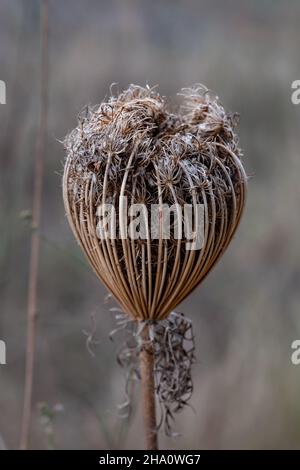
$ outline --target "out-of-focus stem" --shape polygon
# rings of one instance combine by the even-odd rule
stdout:
[[[48,0],[43,0],[41,6],[42,51],[41,70],[41,104],[39,124],[36,147],[34,179],[33,207],[32,214],[32,226],[29,272],[27,315],[26,365],[25,366],[25,384],[22,421],[21,426],[20,449],[28,449],[32,407],[32,396],[34,369],[34,363],[36,340],[37,291],[38,270],[39,260],[40,238],[39,231],[40,227],[43,185],[43,174],[47,127],[48,101]]]

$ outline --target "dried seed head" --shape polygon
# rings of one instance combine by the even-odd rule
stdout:
[[[172,114],[168,109],[165,101],[154,88],[131,85],[127,90],[96,107],[88,108],[80,115],[78,125],[65,139],[66,159],[63,185],[65,207],[73,231],[98,276],[112,293],[127,313],[136,320],[155,320],[164,318],[200,283],[217,261],[228,245],[240,220],[245,200],[246,176],[240,159],[241,155],[235,130],[237,122],[236,115],[228,114],[218,100],[202,84],[182,91],[183,104],[177,114]],[[166,240],[161,234],[157,239],[150,236],[150,219],[146,225],[147,239],[124,239],[118,234],[123,225],[134,220],[128,213],[123,214],[121,200],[126,195],[129,204],[144,204],[150,214],[151,205],[193,205],[202,204],[204,211],[204,225],[203,244],[200,250],[188,250],[183,240],[175,237],[175,223],[170,223],[170,237]],[[97,235],[97,207],[104,203],[114,204],[116,215],[115,226],[117,237],[113,240],[107,236],[100,239]],[[162,234],[161,224],[158,231]]]

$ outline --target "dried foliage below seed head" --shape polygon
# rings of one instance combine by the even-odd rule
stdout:
[[[117,327],[110,334],[111,339],[123,332],[123,338],[117,354],[117,362],[126,370],[126,399],[120,407],[122,417],[128,417],[131,410],[131,399],[129,391],[129,385],[132,380],[141,378],[140,369],[140,356],[142,349],[149,346],[154,356],[154,368],[155,390],[160,408],[159,419],[157,429],[163,428],[167,436],[176,436],[172,429],[174,415],[182,410],[188,403],[193,391],[192,366],[195,361],[194,351],[195,349],[193,329],[191,320],[186,317],[182,313],[171,312],[167,319],[157,322],[138,322],[130,320],[128,316],[122,312],[116,314]],[[143,328],[149,323],[149,345],[143,341]],[[111,309],[116,312],[120,309]]]
[[[97,274],[128,314],[136,320],[157,320],[165,318],[203,279],[223,253],[231,239],[239,222],[245,201],[246,176],[240,160],[241,155],[235,130],[237,121],[236,115],[227,113],[216,97],[212,96],[205,87],[199,85],[182,91],[182,106],[176,115],[168,110],[165,99],[153,88],[132,85],[118,96],[112,96],[99,106],[88,108],[80,115],[78,125],[65,139],[66,159],[63,185],[65,206],[70,223],[77,238]],[[118,211],[120,196],[127,196],[129,204],[142,203],[148,207],[152,204],[203,204],[205,211],[204,247],[197,251],[187,251],[184,243],[173,236],[169,239],[148,240],[112,239],[99,240],[96,233],[97,208],[100,203],[114,203]]]

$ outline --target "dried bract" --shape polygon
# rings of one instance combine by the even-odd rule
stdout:
[[[241,155],[235,130],[237,121],[236,115],[227,113],[217,98],[201,85],[182,91],[183,103],[177,115],[169,111],[165,100],[154,88],[131,85],[128,89],[117,96],[112,96],[99,106],[88,108],[80,115],[78,125],[65,139],[66,159],[63,183],[64,201],[68,218],[75,235],[96,273],[120,304],[123,310],[136,320],[160,320],[165,318],[205,277],[221,256],[232,238],[239,222],[245,202],[246,176],[240,159]],[[116,232],[133,219],[129,214],[122,215],[122,199],[125,195],[131,203],[142,203],[150,210],[151,205],[167,206],[188,204],[194,207],[200,203],[204,208],[204,239],[200,250],[188,250],[184,241],[175,237],[175,224],[171,225],[170,238],[129,239],[118,235],[115,239],[97,237],[97,208],[104,203],[114,204],[116,211]],[[150,220],[147,230],[150,234]]]

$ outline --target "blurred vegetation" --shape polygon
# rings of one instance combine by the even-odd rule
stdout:
[[[43,205],[42,244],[39,289],[38,347],[36,359],[32,448],[47,448],[38,403],[45,403],[51,411],[57,402],[62,404],[64,412],[55,417],[55,448],[134,448],[143,446],[137,400],[129,422],[117,418],[117,404],[123,401],[124,378],[115,361],[115,345],[107,340],[114,321],[105,302],[105,291],[88,267],[75,242],[66,221],[62,202],[60,177],[64,155],[60,141],[75,124],[76,115],[86,103],[99,103],[108,92],[111,82],[118,82],[120,90],[130,83],[159,85],[161,93],[171,97],[183,87],[202,82],[218,93],[226,107],[241,114],[240,135],[249,179],[249,197],[242,225],[225,256],[203,284],[180,308],[193,319],[197,342],[198,361],[194,368],[195,388],[192,404],[195,412],[187,409],[177,422],[182,435],[176,441],[162,437],[163,448],[298,448],[300,441],[300,369],[290,364],[291,342],[300,337],[300,235],[299,225],[300,185],[299,131],[300,108],[290,103],[291,83],[300,75],[300,2],[267,0],[205,0],[167,1],[127,0],[98,1],[50,0],[50,31],[49,122]],[[0,369],[0,447],[16,448],[19,435],[24,376],[25,329],[34,147],[39,109],[39,69],[40,47],[39,0],[0,0],[0,78],[7,84],[7,105],[0,105],[0,309],[0,338],[7,342],[7,364]],[[91,313],[96,317],[98,344],[94,345],[95,358],[89,355],[83,330],[89,330]]]

